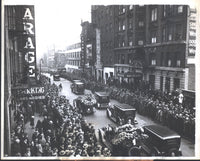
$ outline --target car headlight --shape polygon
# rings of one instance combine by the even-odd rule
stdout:
[[[108,106],[111,106],[111,103],[109,101]]]

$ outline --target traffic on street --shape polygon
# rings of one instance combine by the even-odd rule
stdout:
[[[100,129],[106,126],[106,125],[110,125],[117,128],[118,124],[109,119],[106,114],[106,109],[102,109],[94,108],[94,112],[93,114],[84,116],[87,122],[93,124],[95,129],[95,133],[97,137],[98,140],[99,138],[98,129]],[[73,106],[73,100],[78,97],[81,95],[77,95],[71,92],[70,85],[73,84],[69,81],[63,78],[60,79],[60,81],[53,81],[53,79],[54,78],[50,77],[52,82],[53,82],[57,85],[62,84],[63,88],[60,94],[66,96],[66,97]],[[185,139],[187,138],[182,137],[180,147],[182,151],[182,155],[185,156],[190,156],[194,155],[194,144],[191,140]],[[136,113],[136,119],[138,123],[136,126],[138,127],[142,127],[148,125],[159,125],[158,123],[154,121],[149,118]],[[117,101],[117,100],[111,99],[110,102],[112,107],[115,103],[115,105],[119,105],[122,104]],[[92,94],[92,92],[91,91],[86,89],[85,92],[85,94]],[[46,75],[49,76],[49,74]]]

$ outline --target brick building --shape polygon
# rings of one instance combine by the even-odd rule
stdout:
[[[188,6],[184,5],[113,5],[109,6],[92,6],[92,22],[96,28],[99,28],[101,32],[101,55],[104,72],[104,81],[106,81],[108,76],[110,78],[108,67],[112,72],[114,68],[114,77],[121,83],[131,84],[137,87],[144,81],[149,83],[149,89],[159,89],[169,92],[178,88],[189,90],[195,90],[195,67],[193,62],[195,54],[195,31],[196,33],[195,24],[195,11]]]

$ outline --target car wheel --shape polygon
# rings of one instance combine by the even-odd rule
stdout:
[[[173,156],[171,157],[175,156],[179,156],[179,155],[176,149],[172,149],[174,150],[170,150],[167,155],[168,156]]]
[[[109,114],[108,110],[106,110],[106,114],[108,118],[110,117]]]
[[[140,149],[137,147],[133,147],[129,149],[128,154],[130,156],[140,156]]]
[[[99,141],[102,142],[102,137],[100,131],[99,132]]]
[[[122,124],[122,119],[118,117],[117,123],[121,126]]]

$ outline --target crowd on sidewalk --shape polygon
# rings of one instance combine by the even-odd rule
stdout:
[[[120,102],[123,103],[129,104],[136,108],[137,112],[142,115],[149,117],[151,119],[171,128],[180,134],[194,140],[195,136],[195,108],[189,107],[184,106],[184,103],[180,97],[182,95],[180,91],[175,93],[162,93],[158,91],[151,91],[140,93],[142,92],[134,92],[124,88],[123,90],[113,86],[106,89],[110,92],[110,94],[111,98],[116,99]]]
[[[71,105],[69,103],[65,96],[59,96],[59,87],[54,84],[50,84],[49,79],[43,78],[44,84],[48,85],[48,91],[46,95],[46,98],[38,111],[34,111],[28,115],[25,111],[21,111],[23,103],[19,104],[18,110],[20,114],[15,116],[15,121],[16,125],[15,129],[12,134],[11,156],[23,156],[27,157],[34,156],[60,156],[64,157],[73,156],[80,157],[95,156],[105,156],[103,157],[111,156],[111,153],[108,148],[104,147],[98,143],[95,134],[94,126],[90,123],[87,123],[80,113]],[[26,114],[28,118],[27,121],[34,130],[30,140],[28,136],[29,134],[25,133],[24,124],[24,117]],[[39,113],[43,118],[43,120],[38,120],[36,124],[34,124],[34,116],[33,118],[35,112]],[[34,104],[29,104],[31,108]]]

